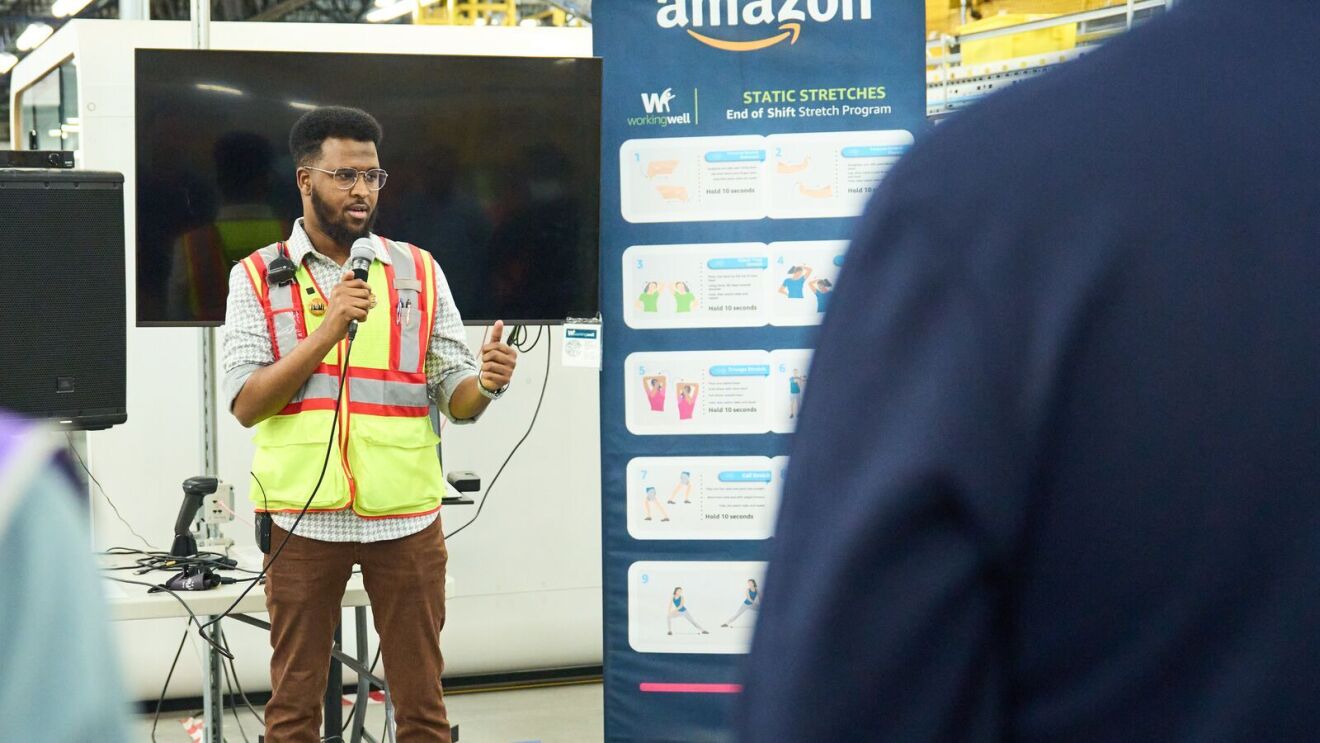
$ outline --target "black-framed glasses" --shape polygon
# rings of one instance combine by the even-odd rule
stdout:
[[[364,171],[360,171],[354,168],[346,167],[330,170],[309,166],[303,166],[307,169],[324,173],[331,175],[337,188],[341,190],[351,190],[356,184],[360,176],[370,190],[377,191],[383,188],[388,178],[388,173],[383,169],[375,168]]]

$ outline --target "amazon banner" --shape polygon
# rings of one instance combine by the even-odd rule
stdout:
[[[595,3],[593,36],[604,65],[601,281],[605,340],[601,386],[602,435],[605,727],[608,741],[730,741],[729,714],[761,604],[766,548],[773,531],[790,439],[809,374],[813,342],[859,216],[879,181],[912,144],[925,122],[924,5],[918,0],[608,0]],[[810,731],[785,731],[785,739],[811,740]]]

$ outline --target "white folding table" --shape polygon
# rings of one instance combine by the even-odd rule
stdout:
[[[394,741],[393,709],[385,679],[370,673],[367,643],[368,629],[366,611],[369,601],[360,573],[354,572],[346,586],[341,606],[354,608],[356,643],[355,655],[346,654],[340,646],[341,634],[336,632],[324,714],[326,736],[339,736],[342,723],[342,664],[357,673],[358,684],[351,743],[379,742],[364,729],[369,683],[385,691],[388,740]],[[149,593],[145,586],[108,581],[108,595],[112,617],[115,621],[189,617],[189,612],[175,598],[166,592]],[[204,743],[223,743],[223,657],[212,643],[205,643],[206,660],[203,671]],[[175,593],[204,624],[222,614],[239,597],[250,583],[245,582],[219,586],[206,591],[179,591]],[[134,571],[112,569],[134,565],[138,555],[103,555],[101,562],[105,577],[161,584],[171,575],[160,570],[138,576]],[[263,586],[254,586],[226,618],[269,630],[269,623],[250,615],[267,613]],[[262,554],[252,547],[230,551],[241,569],[260,570]],[[219,643],[220,622],[216,622],[206,633],[213,643]],[[237,578],[254,577],[255,573],[224,571],[224,575]]]

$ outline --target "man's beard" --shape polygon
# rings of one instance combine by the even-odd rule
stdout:
[[[311,193],[311,200],[316,217],[324,234],[336,243],[345,246],[350,246],[355,240],[367,236],[373,228],[377,217],[377,210],[372,209],[360,230],[351,229],[347,223],[347,216],[341,212],[337,214],[333,211],[331,206],[320,198],[318,192],[313,189]]]

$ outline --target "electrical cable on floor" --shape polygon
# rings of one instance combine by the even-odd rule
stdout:
[[[229,669],[224,663],[221,663],[221,668],[229,698],[230,704],[234,711],[235,716],[235,720],[244,743],[250,743],[250,742],[242,725],[238,710],[238,704],[234,696],[233,687],[231,683]],[[222,720],[225,711],[224,698],[225,697],[221,696],[220,713]]]
[[[484,504],[504,470],[518,450],[527,439],[535,425],[541,409],[548,386],[548,380],[551,363],[551,345],[547,344],[546,364],[542,387],[534,413],[526,431],[512,449],[501,465],[479,501],[476,514],[466,523],[452,532],[444,536],[447,541],[474,523],[481,514]]]
[[[187,621],[177,650],[171,665],[156,705],[152,724],[151,739],[152,743],[156,743],[156,732],[163,703],[165,697],[174,672],[189,634]]]
[[[68,449],[92,482],[95,484],[102,497],[110,507],[121,523],[137,538],[151,549],[159,551],[160,549],[142,537],[122,515],[101,484],[94,475],[75,447],[71,434],[65,434],[68,442]]]
[[[264,727],[265,724],[263,715],[259,714],[241,686],[233,658],[227,660],[233,676],[235,686],[244,704],[253,717]],[[219,639],[226,649],[232,651],[227,640],[227,637],[222,626],[219,629]]]

